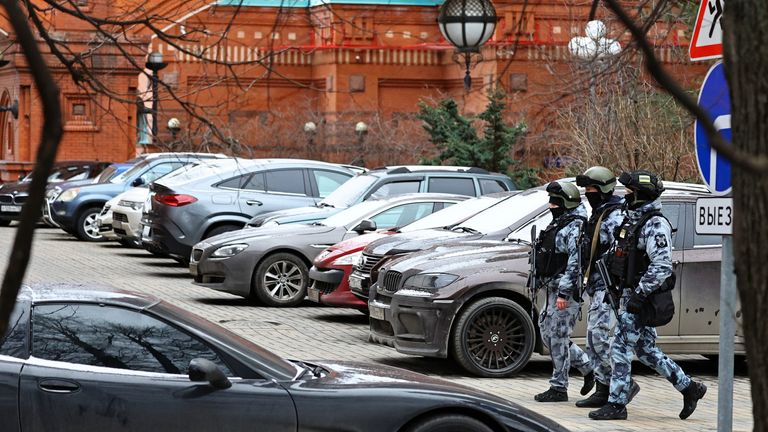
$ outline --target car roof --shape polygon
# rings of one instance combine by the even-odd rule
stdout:
[[[420,200],[424,201],[436,199],[457,200],[462,201],[474,197],[465,195],[441,193],[409,193],[405,194],[401,194],[375,199],[368,200],[364,202],[394,203]]]
[[[375,173],[398,174],[405,174],[417,172],[448,172],[474,174],[497,175],[503,175],[498,173],[492,173],[484,169],[474,167],[462,166],[447,166],[425,165],[400,165],[394,166],[377,167],[368,172]]]
[[[81,302],[107,304],[143,309],[148,308],[160,302],[158,298],[144,294],[126,291],[107,286],[77,284],[73,283],[52,283],[44,284],[24,285],[19,292],[18,300],[30,302],[34,304],[57,302]]]

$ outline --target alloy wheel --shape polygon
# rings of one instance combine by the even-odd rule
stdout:
[[[294,298],[299,295],[303,295],[304,277],[300,268],[292,262],[286,261],[277,261],[269,266],[264,275],[262,283],[269,295],[276,300],[289,300]]]
[[[525,329],[525,324],[515,312],[503,306],[490,306],[480,310],[473,316],[468,324],[464,344],[465,352],[471,361],[480,369],[491,373],[498,372],[514,367],[520,360],[521,356],[526,355],[528,336]]]
[[[97,223],[98,212],[89,214],[84,218],[83,223],[83,231],[90,239],[97,240],[102,238]]]

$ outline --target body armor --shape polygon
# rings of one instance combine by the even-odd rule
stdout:
[[[628,218],[618,227],[615,235],[616,243],[613,253],[610,256],[610,263],[609,270],[613,279],[619,283],[618,288],[636,287],[638,283],[650,265],[649,259],[646,253],[637,248],[639,234],[642,228],[651,217],[658,216],[666,219],[661,212],[656,211],[644,214],[638,221],[633,222]]]
[[[536,255],[536,274],[541,277],[551,277],[559,274],[566,270],[568,259],[568,253],[557,253],[556,242],[556,238],[559,231],[576,219],[586,222],[585,218],[575,215],[568,215],[559,218],[551,223],[539,236],[534,247]]]
[[[621,204],[617,204],[607,206],[599,212],[593,211],[589,219],[586,224],[585,229],[584,241],[582,243],[582,253],[583,261],[582,265],[585,266],[591,263],[591,268],[595,270],[596,266],[595,264],[608,250],[611,244],[604,244],[600,242],[599,235],[597,239],[595,239],[595,233],[598,221],[602,216],[602,223],[609,214],[616,209],[621,207]],[[592,250],[592,243],[594,238],[597,243],[594,254],[591,254]]]

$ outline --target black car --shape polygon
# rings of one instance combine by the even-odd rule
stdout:
[[[33,175],[31,172],[27,176],[20,178],[18,182],[8,183],[0,185],[0,226],[8,226],[12,220],[19,220],[23,204],[27,201],[28,191],[32,181]],[[48,178],[48,184],[90,179],[94,178],[110,165],[110,162],[83,161],[64,161],[55,163]]]
[[[80,286],[55,285],[22,288],[7,333],[0,346],[0,381],[4,390],[0,399],[0,429],[4,432],[37,431],[83,432],[136,431],[294,431],[404,431],[445,430],[428,426],[446,422],[461,425],[461,431],[560,431],[565,429],[549,419],[492,395],[396,368],[344,362],[309,362],[286,360],[222,328],[156,298],[127,292]]]

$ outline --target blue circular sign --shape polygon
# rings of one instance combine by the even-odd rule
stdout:
[[[722,62],[718,62],[710,69],[702,85],[698,102],[714,123],[715,127],[727,142],[731,143],[731,107],[730,94]],[[696,119],[695,126],[695,140],[697,164],[702,178],[712,193],[720,195],[728,194],[731,189],[731,164],[713,149],[702,124]]]

